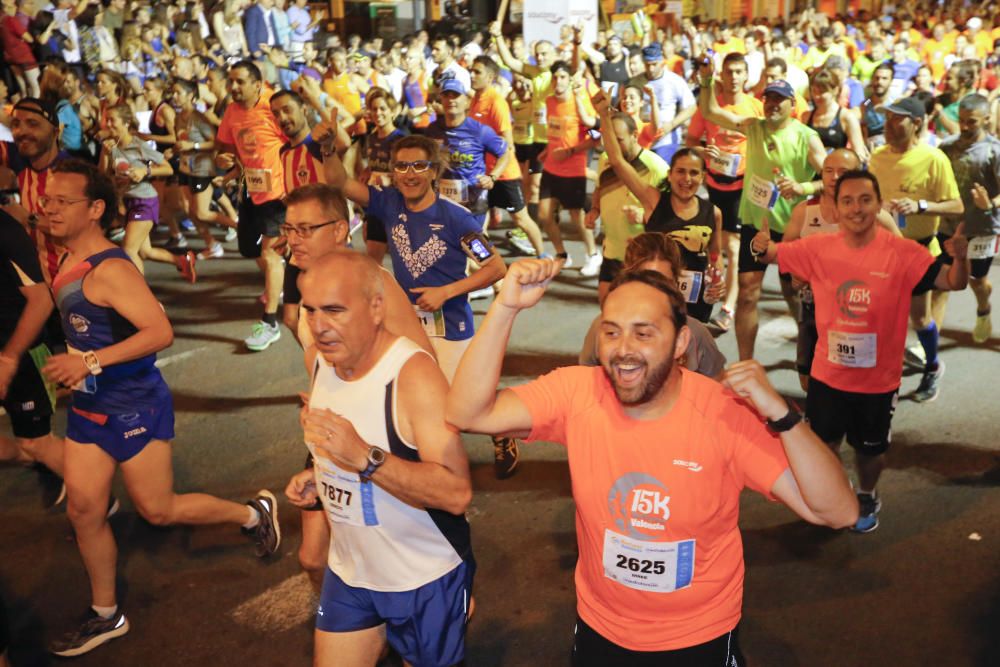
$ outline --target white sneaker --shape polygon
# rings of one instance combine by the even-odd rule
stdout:
[[[210,247],[198,252],[197,255],[198,260],[203,260],[215,258],[220,258],[224,256],[224,247],[219,243],[215,243]]]
[[[494,292],[492,286],[487,286],[473,291],[468,294],[469,301],[474,300],[488,298],[493,296]]]
[[[231,242],[236,240],[238,236],[237,229],[234,227],[227,227],[226,232],[224,238],[224,242]]]
[[[593,277],[599,274],[602,263],[602,257],[600,253],[596,253],[588,256],[580,270],[581,275],[585,277]]]
[[[244,341],[248,349],[252,351],[261,351],[265,350],[273,343],[279,340],[281,336],[280,326],[276,324],[272,326],[260,320],[252,326],[252,334]]]

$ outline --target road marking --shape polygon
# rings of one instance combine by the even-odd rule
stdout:
[[[796,321],[790,316],[786,315],[768,321],[759,327],[756,344],[761,347],[771,349],[776,349],[786,344],[790,341],[796,340],[798,332],[798,327]]]
[[[307,574],[303,572],[289,578],[241,604],[229,614],[239,624],[264,632],[281,632],[311,621],[316,613],[317,601]]]
[[[186,359],[208,349],[208,346],[202,346],[190,350],[165,357],[157,359],[155,365],[158,369]]]

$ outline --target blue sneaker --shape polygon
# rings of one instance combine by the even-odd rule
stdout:
[[[184,231],[189,232],[193,232],[197,230],[193,222],[189,219],[183,219],[179,224],[180,228]]]
[[[868,533],[874,531],[879,525],[878,513],[881,507],[881,502],[876,491],[871,493],[866,493],[860,492],[856,494],[859,502],[859,516],[858,520],[851,530],[858,533]]]

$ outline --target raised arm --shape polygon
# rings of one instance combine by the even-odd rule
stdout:
[[[322,149],[324,176],[327,183],[333,187],[341,189],[345,196],[363,207],[367,206],[369,202],[368,186],[358,180],[349,177],[345,168],[333,145],[333,139],[329,133],[322,137],[313,137],[323,145]]]
[[[645,212],[646,219],[655,208],[659,201],[661,194],[659,189],[645,182],[625,158],[612,125],[612,118],[608,98],[602,91],[598,91],[592,99],[593,106],[599,113],[603,130],[602,137],[608,161],[615,172],[641,204]]]
[[[698,108],[706,120],[728,130],[741,132],[745,133],[748,126],[757,120],[752,116],[743,116],[724,109],[719,105],[714,92],[714,80],[711,75],[713,66],[710,58],[703,60],[699,68],[700,80],[700,87],[698,99]]]
[[[530,433],[532,425],[531,413],[521,400],[510,390],[497,391],[503,360],[515,318],[521,310],[534,306],[541,298],[550,281],[559,273],[563,262],[549,259],[520,260],[511,266],[499,295],[495,300],[461,360],[448,395],[446,414],[447,421],[463,431],[493,434],[506,434],[523,437]]]

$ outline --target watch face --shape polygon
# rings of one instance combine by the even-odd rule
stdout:
[[[377,447],[370,448],[368,458],[370,462],[376,465],[380,465],[385,462],[386,456],[385,451]]]

